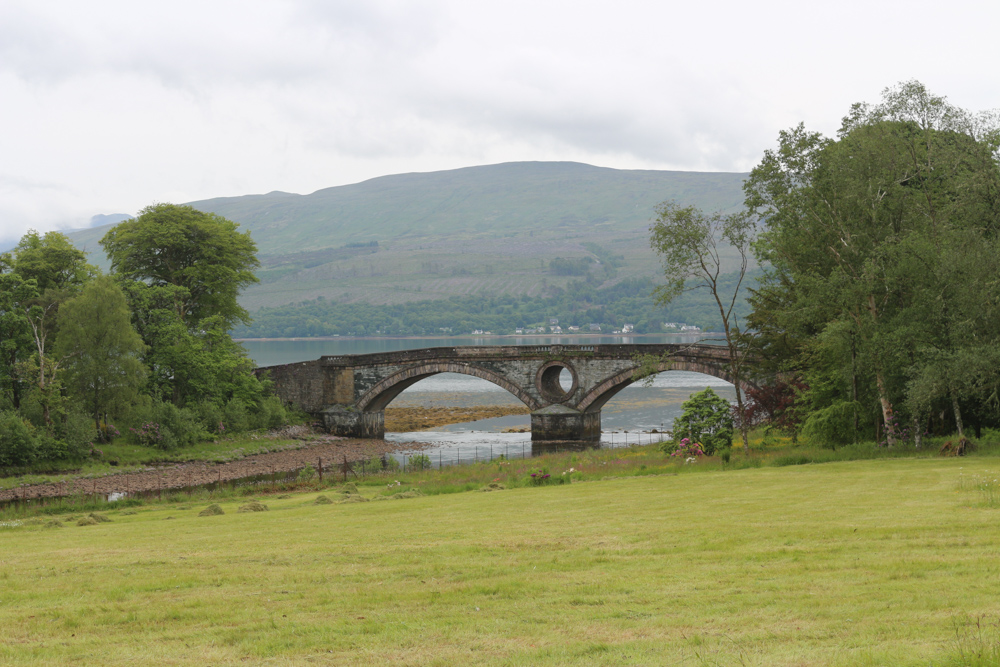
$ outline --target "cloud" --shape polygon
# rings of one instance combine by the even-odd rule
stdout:
[[[455,0],[339,2],[180,1],[165,4],[103,1],[40,3],[13,0],[0,4],[0,113],[4,181],[0,181],[1,237],[105,213],[134,212],[154,201],[178,201],[277,190],[304,192],[390,173],[432,170],[511,160],[575,160],[613,167],[741,171],[752,167],[781,130],[800,121],[831,134],[852,102],[877,99],[881,88],[915,76],[957,104],[973,109],[998,106],[995,90],[981,83],[992,79],[1000,48],[991,31],[999,10],[970,0],[955,0],[946,12],[934,3],[915,1],[902,13],[895,2],[845,0],[836,7],[770,0],[762,2],[676,3],[512,0],[502,3],[472,3]]]

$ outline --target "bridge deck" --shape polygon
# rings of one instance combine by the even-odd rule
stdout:
[[[618,344],[578,345],[531,345],[467,346],[437,347],[377,353],[350,355],[324,355],[319,360],[323,366],[344,367],[367,366],[436,360],[460,359],[465,360],[530,359],[558,357],[587,357],[592,358],[627,359],[639,354],[691,354],[701,357],[715,357],[720,360],[728,360],[729,354],[725,346],[700,343],[688,344]]]

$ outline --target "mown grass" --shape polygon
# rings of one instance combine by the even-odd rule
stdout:
[[[995,594],[1000,518],[971,480],[997,467],[994,458],[884,460],[722,470],[721,465],[673,466],[672,473],[652,474],[638,447],[607,461],[570,453],[544,458],[552,471],[575,456],[585,471],[571,483],[532,487],[514,462],[428,472],[356,484],[366,498],[420,487],[425,495],[400,501],[315,505],[319,493],[339,500],[333,488],[258,497],[270,511],[238,514],[245,497],[214,498],[226,514],[199,518],[208,497],[104,512],[113,522],[77,527],[83,512],[61,516],[64,528],[47,528],[49,518],[1,520],[0,545],[0,664],[451,664],[932,665],[988,664],[1000,645],[1000,601]],[[478,486],[483,472],[519,487],[491,493],[446,494],[444,486]]]

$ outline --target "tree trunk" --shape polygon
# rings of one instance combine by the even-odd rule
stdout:
[[[954,393],[952,395],[952,403],[959,439],[964,437],[962,418],[958,400]]]
[[[743,399],[740,386],[737,383],[736,388],[737,403],[739,418],[739,424],[742,443],[744,454],[749,455],[748,432],[748,428],[746,423]]]
[[[876,381],[882,413],[887,446],[891,447],[896,444],[896,440],[894,426],[894,417],[893,408],[886,391],[884,379],[880,371],[876,373]]]

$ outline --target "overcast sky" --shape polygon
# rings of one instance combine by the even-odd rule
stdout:
[[[574,160],[607,167],[723,171],[749,171],[782,130],[799,122],[832,135],[852,102],[878,100],[882,88],[913,77],[970,111],[999,107],[1000,5],[996,0],[935,2],[840,1],[592,2],[585,0],[263,2],[259,0],[142,2],[2,0],[0,14],[0,248],[31,227],[41,230],[84,225],[93,214],[134,213],[149,204],[282,190],[303,193],[392,173],[435,170],[519,160]]]

